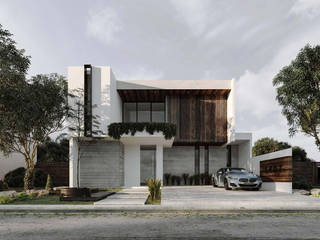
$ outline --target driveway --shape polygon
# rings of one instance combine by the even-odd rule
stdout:
[[[161,206],[173,208],[174,207],[186,209],[209,209],[216,210],[239,209],[262,210],[276,210],[287,209],[296,210],[305,209],[303,210],[312,209],[316,209],[320,210],[320,199],[315,197],[284,193],[267,191],[246,191],[242,190],[232,191],[227,191],[222,188],[214,188],[211,186],[181,186],[177,187],[173,186],[163,187],[162,192],[162,199]]]

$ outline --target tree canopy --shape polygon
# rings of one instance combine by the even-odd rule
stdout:
[[[299,53],[296,58],[292,61],[290,65],[285,67],[277,74],[273,80],[273,84],[277,87],[277,96],[276,98],[282,108],[282,114],[286,117],[289,127],[289,133],[292,137],[296,132],[301,131],[307,135],[314,137],[318,149],[320,150],[320,141],[319,137],[320,125],[320,45],[313,47],[306,45]]]
[[[280,142],[272,138],[264,137],[266,138],[262,138],[255,142],[253,148],[252,147],[252,152],[253,156],[256,156],[273,152],[289,148],[291,147],[291,145],[285,142]]]
[[[67,83],[65,77],[61,76],[57,74],[37,75],[28,80],[26,79],[26,75],[30,62],[30,57],[24,55],[24,50],[20,50],[16,48],[16,44],[12,38],[12,34],[5,30],[0,26],[0,117],[0,150],[6,154],[13,152],[18,152],[24,155],[26,166],[26,172],[24,181],[26,190],[32,188],[34,168],[37,146],[46,140],[50,134],[56,132],[61,129],[66,118],[67,114]]]

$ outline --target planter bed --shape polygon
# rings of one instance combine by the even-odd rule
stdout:
[[[103,199],[116,193],[114,192],[95,192],[97,193],[92,193],[91,196],[60,196],[60,201],[98,201]]]

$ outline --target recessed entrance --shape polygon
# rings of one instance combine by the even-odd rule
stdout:
[[[156,154],[156,147],[154,146],[141,146],[140,149],[140,184],[141,186],[146,185],[146,179],[153,178],[155,178],[156,164],[155,158]]]

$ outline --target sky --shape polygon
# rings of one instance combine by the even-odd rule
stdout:
[[[310,158],[320,161],[320,153],[315,146],[314,139],[301,133],[289,138],[286,118],[281,113],[281,108],[275,99],[276,91],[272,84],[272,79],[282,68],[290,63],[307,43],[314,45],[320,44],[320,0],[270,0],[266,1],[246,0],[123,0],[92,0],[88,1],[74,0],[30,0],[26,1],[8,0],[0,0],[0,23],[13,34],[19,48],[23,48],[32,57],[29,75],[56,72],[67,76],[67,67],[88,64],[101,66],[110,65],[118,79],[193,79],[222,80],[235,78],[236,84],[236,132],[253,132],[253,141],[263,137],[269,137],[305,148]]]

